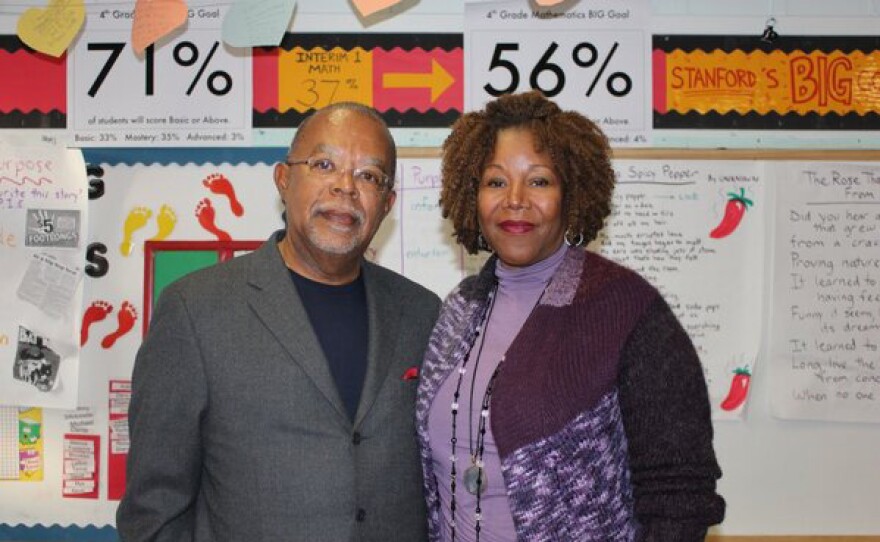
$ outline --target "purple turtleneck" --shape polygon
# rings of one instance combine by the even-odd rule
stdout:
[[[508,266],[499,260],[495,270],[498,284],[494,305],[481,334],[474,345],[466,362],[466,371],[461,382],[456,436],[457,442],[455,451],[457,476],[455,525],[457,542],[475,541],[475,519],[476,497],[466,491],[460,477],[471,464],[471,451],[476,449],[481,403],[490,378],[500,360],[539,301],[552,276],[563,259],[567,247],[564,243],[546,259],[525,267]],[[450,405],[459,380],[459,370],[454,370],[441,386],[429,411],[428,428],[433,455],[432,460],[438,483],[441,506],[441,540],[447,541],[451,539],[450,527],[452,519],[450,510],[451,492],[450,478],[452,447],[450,441],[452,434],[452,418]],[[488,481],[488,489],[481,497],[482,516],[480,538],[481,542],[505,542],[517,539],[503,481],[500,460],[491,430],[487,429],[484,442],[483,460]],[[486,428],[490,428],[491,409]]]

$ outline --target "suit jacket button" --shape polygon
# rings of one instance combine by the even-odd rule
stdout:
[[[355,431],[352,436],[352,442],[355,446],[360,444],[362,440],[362,436],[359,432]]]
[[[356,521],[361,522],[365,521],[366,516],[366,512],[363,508],[359,508],[357,511],[356,516]]]

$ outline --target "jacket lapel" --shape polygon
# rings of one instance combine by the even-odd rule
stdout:
[[[346,425],[350,425],[346,411],[317,338],[287,269],[276,246],[276,235],[272,236],[255,254],[248,276],[248,283],[251,287],[248,302],[258,317],[278,342],[284,347],[294,362],[298,364],[337,412]]]
[[[392,302],[394,295],[388,284],[380,279],[374,271],[371,263],[364,261],[362,268],[365,283],[368,317],[368,350],[367,369],[360,400],[354,423],[355,428],[362,422],[375,402],[381,388],[388,376],[389,368],[395,358],[398,344],[397,338],[400,320],[400,304]]]

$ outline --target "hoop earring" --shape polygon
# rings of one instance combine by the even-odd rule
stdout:
[[[570,246],[575,246],[573,247],[581,246],[584,242],[584,236],[582,232],[578,232],[575,238],[571,230],[567,230],[564,236],[565,243]]]

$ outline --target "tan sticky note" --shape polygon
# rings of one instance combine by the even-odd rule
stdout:
[[[401,2],[403,0],[352,0],[352,2],[362,17],[367,17],[377,12],[395,5]]]
[[[132,30],[132,46],[137,54],[143,53],[144,49],[187,22],[188,7],[185,0],[136,0]]]
[[[563,2],[565,0],[535,0],[535,3],[540,6],[547,7],[554,6]]]
[[[31,8],[22,13],[17,25],[17,31],[21,40],[30,47],[40,52],[56,57],[62,56],[82,26],[85,18],[84,0],[51,0],[45,8]]]

